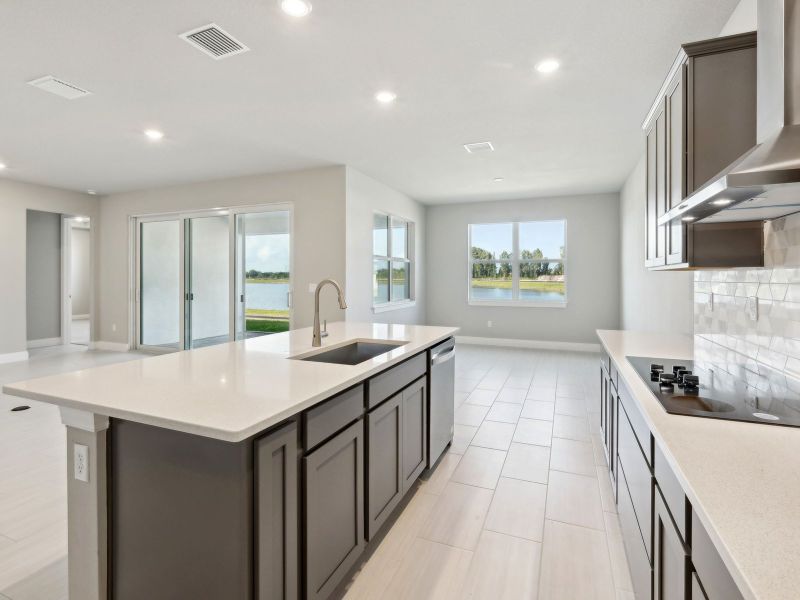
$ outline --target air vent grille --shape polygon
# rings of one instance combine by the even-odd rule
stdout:
[[[491,152],[495,150],[491,142],[486,141],[484,142],[470,143],[463,145],[467,152],[473,154],[478,153]]]
[[[70,100],[83,97],[92,94],[89,91],[72,84],[51,76],[46,76],[28,82],[28,84],[42,90]]]
[[[250,49],[213,23],[182,34],[179,36],[209,56],[217,60],[246,52]]]

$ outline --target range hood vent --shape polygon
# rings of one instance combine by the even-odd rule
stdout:
[[[187,32],[180,35],[180,37],[213,59],[218,60],[239,54],[249,51],[249,48],[234,38],[215,24],[211,23],[202,27]]]
[[[726,222],[757,220],[770,220],[800,211],[800,0],[758,0],[757,90],[757,145],[716,177],[686,198],[684,202],[661,217],[658,223],[663,224],[680,219],[687,221]]]

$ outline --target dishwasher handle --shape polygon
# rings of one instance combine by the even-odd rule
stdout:
[[[431,366],[439,365],[448,361],[455,357],[455,346],[450,346],[450,347],[439,352],[431,357]]]

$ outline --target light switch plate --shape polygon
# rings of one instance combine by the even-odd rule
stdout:
[[[89,450],[88,446],[80,444],[74,444],[73,452],[74,474],[74,479],[85,482],[89,482]]]
[[[758,321],[758,297],[748,297],[746,301],[745,311],[750,321]]]

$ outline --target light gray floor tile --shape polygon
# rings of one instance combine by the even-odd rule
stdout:
[[[432,511],[427,522],[420,531],[420,536],[428,540],[442,543],[466,550],[473,550],[477,544],[493,495],[492,490],[462,484],[451,481],[446,487]]]
[[[529,389],[527,396],[527,399],[549,402],[555,402],[556,394],[555,396],[556,391],[555,387],[548,387],[539,385],[535,378],[533,383]]]
[[[541,544],[523,539],[489,531],[484,531],[476,548],[467,579],[461,592],[461,598],[475,600],[536,600],[538,593],[538,585],[539,565],[541,557]]]
[[[551,445],[552,427],[552,422],[546,421],[520,418],[513,437],[513,441],[522,443],[526,443],[545,446]]]
[[[522,389],[527,391],[530,385],[531,381],[531,377],[516,377],[512,375],[506,381],[504,385],[505,388],[514,389]]]
[[[547,490],[547,485],[500,477],[484,527],[488,530],[524,538],[534,541],[542,541]]]
[[[418,538],[393,577],[383,597],[401,600],[417,600],[421,598],[435,598],[443,600],[459,600],[459,590],[468,573],[472,552],[427,540]]]
[[[495,421],[516,424],[520,416],[523,406],[518,404],[500,402],[498,401],[493,404],[486,417],[486,421]]]
[[[455,424],[467,425],[476,427],[480,425],[488,412],[489,407],[465,403],[455,411]]]
[[[548,479],[550,456],[550,448],[546,446],[540,446],[518,443],[512,443],[508,451],[502,472],[502,476],[534,482],[546,484]]]
[[[632,583],[621,531],[618,516],[612,513],[604,513],[606,528],[607,539],[614,583],[617,589],[627,591],[633,591]]]
[[[470,446],[459,463],[450,480],[459,483],[491,489],[494,489],[500,476],[506,455],[505,451]]]
[[[507,403],[523,404],[527,393],[525,389],[510,388],[504,387],[499,393],[495,401]]]
[[[474,390],[467,398],[465,403],[469,404],[483,406],[491,406],[498,394],[498,392],[494,390],[479,389]]]
[[[601,502],[604,512],[617,513],[617,511],[612,484],[609,472],[607,466],[596,466],[596,470],[600,491]]]
[[[575,416],[555,414],[553,420],[553,437],[565,438],[585,442],[590,442],[587,417],[585,416]]]
[[[582,442],[573,440],[554,437],[552,441],[550,464],[550,469],[555,470],[562,471],[594,477],[597,475],[592,446],[590,442]]]
[[[604,531],[605,526],[597,478],[552,470],[549,474],[546,516],[549,519]]]
[[[480,426],[471,443],[472,446],[476,446],[501,450],[508,450],[516,427],[515,423],[508,423],[485,420]]]
[[[421,478],[421,491],[431,494],[438,495],[442,493],[461,459],[461,455],[449,452],[443,455],[433,470],[424,472]]]
[[[557,397],[555,405],[555,413],[558,414],[576,416],[586,416],[586,403],[581,399],[562,397]]]
[[[528,399],[525,402],[520,416],[524,418],[553,421],[554,417],[554,402],[547,402]]]
[[[454,437],[448,452],[455,454],[463,454],[466,450],[477,431],[478,427],[476,426],[463,425],[456,423],[454,426]]]

